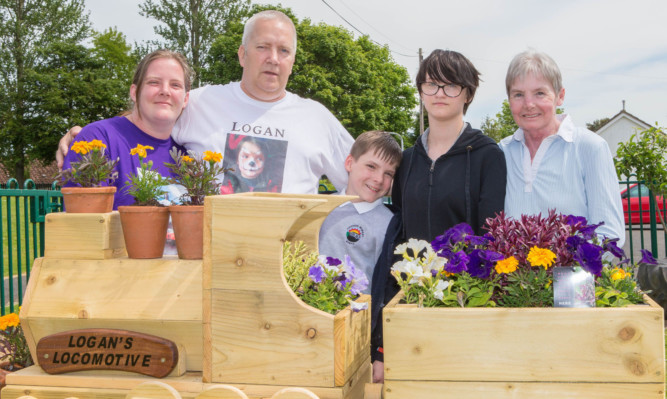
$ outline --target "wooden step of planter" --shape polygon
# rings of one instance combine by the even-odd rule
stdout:
[[[174,389],[183,399],[209,398],[206,392],[213,389],[221,384],[208,384],[202,382],[202,374],[198,372],[189,372],[181,376],[168,377],[161,379],[157,379],[136,374],[119,372],[81,372],[59,375],[48,375],[37,366],[33,366],[7,375],[7,387],[2,390],[2,399],[17,399],[28,393],[38,399],[62,399],[72,397],[80,399],[125,399],[128,393],[141,384],[148,382],[159,382],[167,385]],[[316,395],[321,399],[364,399],[364,384],[371,379],[371,367],[369,363],[361,367],[358,371],[348,382],[347,386],[330,388],[316,387],[297,387],[306,389]],[[236,390],[240,391],[250,399],[263,399],[270,398],[278,392],[286,388],[295,388],[290,386],[242,384],[231,386]]]

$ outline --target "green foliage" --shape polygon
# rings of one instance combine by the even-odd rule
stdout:
[[[72,162],[70,168],[63,170],[55,177],[59,179],[76,184],[81,187],[96,187],[104,183],[110,184],[117,179],[118,173],[115,169],[118,159],[114,160],[110,160],[105,154],[105,150],[106,146],[100,140],[94,140],[90,142],[80,141],[74,143],[71,150],[79,155],[79,161]]]
[[[498,142],[505,137],[511,136],[518,128],[513,118],[509,105],[508,100],[503,100],[501,111],[497,113],[494,119],[491,118],[487,115],[481,125],[480,128],[486,135]]]
[[[190,60],[196,75],[193,87],[198,87],[201,81],[200,77],[209,66],[210,58],[206,57],[215,38],[225,32],[225,25],[227,21],[239,18],[246,13],[249,5],[249,0],[192,0],[188,1],[172,0],[146,0],[140,6],[142,16],[155,19],[163,24],[154,27],[155,33],[162,37],[164,41],[157,41],[149,42],[151,46],[168,48],[182,53]]]
[[[623,307],[631,304],[644,303],[643,294],[637,287],[636,281],[632,272],[632,268],[625,269],[619,267],[615,268],[603,268],[601,276],[597,278],[595,291],[597,307]]]
[[[610,118],[606,117],[601,119],[597,119],[591,123],[587,123],[586,125],[588,129],[594,132],[596,132],[603,126],[610,121]]]
[[[13,370],[30,366],[34,363],[30,354],[28,345],[23,333],[19,318],[17,313],[11,313],[0,317],[0,360],[9,362],[7,370]]]
[[[498,280],[495,276],[490,280],[486,280],[472,277],[466,272],[451,277],[452,284],[449,285],[447,291],[443,297],[442,303],[437,306],[454,307],[496,307],[496,302],[492,300],[493,294],[498,286]]]
[[[5,164],[21,183],[24,179],[24,170],[30,158],[39,157],[42,153],[35,149],[46,144],[50,145],[52,158],[55,141],[48,141],[48,133],[35,115],[42,111],[34,103],[36,86],[31,87],[29,80],[34,80],[34,70],[44,64],[49,53],[46,49],[57,43],[75,44],[80,42],[88,37],[90,28],[88,18],[84,11],[84,0],[0,0],[0,69],[0,117],[0,156]]]
[[[657,125],[632,136],[627,142],[619,144],[615,159],[616,170],[618,175],[628,177],[634,174],[638,180],[643,181],[646,186],[656,195],[667,197],[667,156],[667,136],[661,128],[660,129]],[[667,230],[667,223],[662,217],[662,213],[660,212],[662,226]]]
[[[298,39],[296,59],[287,89],[303,97],[316,100],[328,108],[354,137],[367,130],[385,130],[404,134],[410,129],[413,119],[413,111],[416,105],[416,91],[405,68],[394,62],[387,47],[378,46],[365,36],[355,40],[350,32],[342,28],[322,24],[314,25],[307,19],[300,22],[294,17],[290,10],[272,6],[254,6],[248,15],[267,9],[279,9],[292,18],[295,23]],[[239,19],[228,23],[226,32],[213,43],[209,57],[211,68],[203,77],[207,80],[214,83],[226,83],[240,80],[242,72],[238,62],[237,50],[241,41],[243,25]]]
[[[505,307],[553,307],[553,289],[551,277],[547,270],[541,267],[535,269],[521,269],[514,273],[509,274],[507,278],[507,285],[503,286],[498,302]]]
[[[203,154],[198,155],[193,151],[189,151],[187,156],[175,147],[170,150],[170,154],[175,163],[165,163],[165,166],[171,171],[174,176],[168,179],[170,183],[179,184],[185,188],[186,192],[181,198],[181,202],[186,205],[203,205],[205,196],[219,194],[221,183],[215,178],[231,169],[222,167],[222,154],[207,151]]]
[[[125,183],[128,193],[136,199],[134,205],[139,206],[160,206],[157,199],[163,192],[163,186],[169,184],[168,180],[153,169],[153,161],[144,162],[147,155],[147,150],[153,150],[153,147],[140,145],[131,150],[131,155],[138,155],[140,162],[140,169],[135,173],[128,175],[128,179]]]
[[[332,263],[324,265],[316,252],[309,251],[303,242],[297,242],[293,244],[286,241],[283,246],[283,267],[285,278],[289,286],[302,301],[311,306],[331,314],[335,314],[349,305],[354,304],[353,300],[356,295],[352,293],[355,278],[355,272],[349,269],[350,265],[344,265],[338,259],[327,258],[327,262],[332,261]],[[310,277],[310,271],[313,266],[321,272],[321,279],[317,282]],[[343,283],[344,279],[348,283]]]

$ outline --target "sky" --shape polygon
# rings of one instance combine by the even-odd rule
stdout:
[[[578,126],[607,117],[612,117],[622,110],[625,100],[625,110],[649,124],[667,125],[667,0],[559,0],[467,0],[461,1],[429,0],[266,0],[254,2],[264,4],[280,4],[291,9],[300,20],[307,18],[314,24],[321,22],[345,28],[358,36],[363,33],[379,44],[388,46],[395,61],[406,68],[413,81],[419,66],[419,48],[425,57],[436,48],[454,50],[468,57],[480,72],[482,81],[465,119],[478,128],[486,116],[494,117],[506,97],[504,80],[507,67],[514,55],[531,47],[549,54],[560,67],[566,92],[563,107]],[[156,38],[152,27],[158,22],[139,15],[138,0],[86,0],[93,28],[100,31],[113,26],[126,35],[130,43]]]

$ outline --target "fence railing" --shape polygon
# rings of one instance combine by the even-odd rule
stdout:
[[[62,210],[62,195],[55,185],[47,187],[50,189],[38,189],[32,180],[27,180],[24,185],[25,189],[19,189],[18,181],[11,179],[6,184],[0,185],[0,263],[0,299],[2,303],[0,310],[1,315],[16,311],[16,306],[21,304],[25,287],[30,275],[30,269],[35,258],[43,256],[44,250],[45,214]]]
[[[31,180],[26,181],[23,189],[19,189],[18,181],[11,179],[5,184],[0,184],[0,280],[4,282],[0,286],[1,314],[15,311],[16,305],[20,305],[33,261],[44,254],[44,221],[47,213],[62,211],[62,195],[55,184],[38,186]],[[622,189],[627,238],[626,251],[634,264],[640,249],[649,248],[655,258],[667,257],[667,236],[658,218],[660,213],[667,218],[667,206],[665,198],[656,198],[641,182],[629,180],[619,182]]]

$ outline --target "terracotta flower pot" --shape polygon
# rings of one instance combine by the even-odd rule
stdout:
[[[116,191],[116,187],[112,186],[106,186],[102,187],[63,187],[61,191],[63,198],[66,213],[107,213],[112,211],[113,207],[114,195]]]
[[[203,255],[203,206],[188,206],[177,205],[169,207],[171,215],[178,255],[180,259],[202,259]]]
[[[165,245],[169,216],[169,209],[166,207],[150,206],[119,206],[118,210],[120,214],[121,222],[128,258],[139,259],[158,258],[162,257]]]

